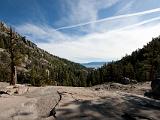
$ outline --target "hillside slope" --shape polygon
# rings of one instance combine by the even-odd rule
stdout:
[[[15,32],[13,32],[14,36],[13,40],[14,40],[15,44],[14,53],[18,62],[16,66],[17,68],[18,78],[18,82],[21,83],[27,83],[38,86],[47,84],[52,85],[56,84],[60,85],[81,86],[85,86],[85,82],[87,75],[87,68],[79,64],[60,58],[49,53],[39,48],[35,44],[28,40],[26,38]],[[0,81],[9,81],[10,79],[10,61],[11,63],[9,51],[10,41],[9,34],[10,28],[8,28],[2,21],[0,24]]]
[[[160,37],[156,37],[158,38],[153,38],[151,42],[150,42],[141,49],[139,49],[133,52],[132,53],[131,55],[127,55],[120,60],[111,62],[106,65],[105,65],[98,69],[91,72],[90,75],[89,81],[93,84],[91,85],[100,84],[105,82],[109,82],[113,81],[116,82],[125,83],[127,79],[128,80],[136,80],[139,82],[147,81],[151,81],[156,78],[154,77],[159,77],[160,73]]]

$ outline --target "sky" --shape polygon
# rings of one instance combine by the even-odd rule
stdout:
[[[107,61],[118,60],[125,56],[126,54],[130,54],[137,49],[141,48],[155,37],[160,35],[160,0],[0,0],[0,20],[4,21],[7,24],[13,26],[15,30],[28,39],[32,41],[37,44],[37,46],[51,53],[60,57],[68,59],[75,62],[82,63],[97,61]]]

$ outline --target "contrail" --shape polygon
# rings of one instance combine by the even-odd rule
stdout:
[[[160,17],[156,17],[151,19],[143,21],[142,22],[131,25],[129,25],[129,26],[118,29],[118,32],[120,30],[124,30],[132,28],[146,24],[154,21],[160,20]]]
[[[110,20],[113,20],[127,17],[138,16],[152,13],[157,12],[159,12],[160,10],[160,8],[156,8],[156,9],[147,10],[147,11],[140,12],[129,14],[122,15],[111,17],[101,19],[87,22],[74,25],[66,26],[55,29],[55,31],[66,29],[68,29],[78,27],[87,25],[93,23],[98,23]]]

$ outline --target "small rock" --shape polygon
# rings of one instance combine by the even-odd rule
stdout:
[[[137,84],[138,83],[137,80],[131,80],[130,82],[133,84]]]
[[[95,88],[96,91],[99,91],[101,89],[99,88]]]

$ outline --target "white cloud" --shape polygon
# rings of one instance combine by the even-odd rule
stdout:
[[[67,58],[76,62],[86,62],[89,60],[101,60],[99,61],[106,60],[113,60],[119,59],[126,54],[130,54],[133,51],[139,48],[142,48],[144,44],[148,42],[154,37],[158,36],[160,32],[160,24],[156,25],[152,26],[154,27],[148,26],[143,26],[135,28],[109,32],[99,33],[95,33],[84,36],[79,38],[79,40],[73,41],[67,41],[60,43],[52,43],[38,44],[38,46],[52,53],[64,58]]]

